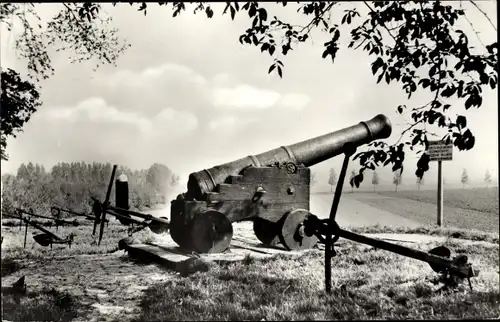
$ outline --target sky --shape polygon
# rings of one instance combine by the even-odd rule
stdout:
[[[228,15],[222,16],[223,4],[213,4],[215,14],[212,20],[201,14],[193,15],[190,9],[173,19],[171,9],[157,6],[151,2],[147,17],[125,3],[115,7],[103,3],[103,10],[113,18],[112,25],[120,30],[118,34],[132,45],[117,61],[117,66],[102,66],[93,72],[95,61],[79,64],[70,64],[65,53],[54,53],[51,57],[56,73],[51,78],[40,83],[43,104],[14,140],[9,138],[7,152],[11,159],[1,164],[1,173],[15,173],[20,164],[30,162],[42,164],[48,169],[60,161],[110,162],[136,169],[146,168],[156,162],[165,164],[180,175],[184,185],[189,173],[338,130],[372,118],[378,114],[385,114],[392,121],[393,133],[387,142],[395,142],[409,119],[395,113],[398,105],[417,106],[428,99],[428,95],[420,93],[408,100],[398,84],[377,84],[370,67],[372,59],[365,52],[347,49],[348,34],[344,31],[335,63],[321,57],[326,36],[320,33],[313,34],[312,41],[298,46],[284,58],[283,78],[267,72],[273,60],[256,47],[239,44],[238,37],[252,24],[247,14],[239,14],[233,22]],[[454,147],[453,160],[442,162],[446,181],[459,183],[462,169],[466,168],[471,183],[481,183],[488,169],[497,183],[498,173],[498,100],[496,90],[485,90],[481,108],[467,111],[457,101],[452,109],[468,118],[468,125],[476,137],[476,146],[470,151],[460,151]],[[15,35],[1,26],[1,67],[22,70],[27,63],[18,58],[14,47]],[[464,6],[482,41],[488,44],[496,40],[496,32],[482,14],[464,2]],[[260,4],[268,9],[270,18],[274,15],[298,25],[305,22],[292,5],[285,8],[271,4]],[[336,157],[312,167],[320,184],[327,185],[329,168],[340,170],[343,157]],[[416,155],[406,157],[403,184],[415,184]],[[43,20],[60,10],[60,4],[42,4],[37,7]],[[496,1],[477,1],[481,8],[488,13],[492,21],[496,21]],[[437,164],[433,162],[425,180],[430,183],[437,181]],[[332,14],[342,16],[343,10],[357,5],[363,13],[362,4],[342,3]],[[390,183],[392,176],[390,168],[378,170],[382,183]],[[473,33],[469,33],[471,42],[478,42]],[[359,167],[354,161],[349,169]]]

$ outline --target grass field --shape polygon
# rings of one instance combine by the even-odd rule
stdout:
[[[35,234],[41,232],[31,227],[28,228],[27,243],[26,249],[24,246],[24,237],[25,227],[19,228],[17,224],[10,226],[2,226],[2,235],[4,238],[2,246],[2,259],[7,258],[41,258],[49,256],[71,256],[87,254],[104,254],[114,252],[118,250],[118,241],[123,238],[127,237],[127,227],[116,222],[112,222],[105,228],[102,242],[100,246],[97,245],[99,233],[99,226],[97,227],[96,234],[92,236],[93,225],[89,224],[81,225],[77,227],[59,227],[57,231],[53,228],[43,227],[63,238],[72,233],[76,236],[70,249],[67,245],[53,245],[53,249],[38,245],[32,237]],[[154,240],[155,236],[148,228],[135,234],[134,238],[145,242]]]
[[[364,319],[474,319],[499,317],[499,234],[491,229],[449,228],[435,228],[435,206],[425,200],[426,193],[403,191],[396,193],[354,193],[352,197],[377,207],[398,211],[407,210],[403,215],[433,222],[417,228],[369,226],[349,228],[357,233],[390,233],[419,234],[447,237],[445,243],[455,254],[466,254],[475,268],[481,271],[480,276],[472,279],[473,291],[465,284],[455,291],[440,291],[441,284],[436,283],[437,276],[426,263],[360,244],[347,241],[336,247],[338,254],[333,260],[333,293],[324,293],[324,274],[323,253],[317,250],[299,256],[280,256],[274,259],[258,260],[248,258],[243,262],[231,264],[211,264],[208,272],[200,272],[183,277],[152,264],[138,265],[116,247],[119,240],[127,236],[127,228],[113,221],[107,226],[101,247],[96,246],[97,234],[92,236],[92,224],[84,224],[77,227],[45,227],[63,238],[75,232],[75,242],[70,249],[65,245],[54,245],[53,249],[37,245],[32,238],[34,228],[29,228],[26,250],[23,246],[24,232],[12,220],[9,226],[2,226],[2,286],[12,284],[21,276],[26,276],[29,292],[21,298],[2,292],[3,320],[16,321],[48,320],[55,321],[147,321],[170,320],[297,320],[328,319],[341,320]],[[469,214],[482,214],[491,220],[489,224],[498,226],[498,213],[481,211],[472,202],[460,203],[449,197],[445,219],[449,223],[454,213],[459,226],[472,226],[459,211]],[[161,236],[155,235],[147,229],[133,235],[140,242],[161,240]],[[426,251],[443,243],[429,242],[409,246]],[[460,199],[458,191],[455,196]]]
[[[470,229],[498,233],[499,229],[498,194],[498,188],[490,188],[488,189],[463,189],[445,191],[444,196],[444,205],[443,214],[445,226],[466,229]],[[424,225],[436,225],[437,219],[437,209],[435,192],[429,191],[407,191],[391,192],[386,191],[375,193],[356,193],[348,195],[364,204],[396,214],[402,217],[416,221]]]
[[[349,245],[338,250],[339,254],[333,261],[333,293],[329,294],[324,293],[323,258],[321,252],[314,252],[292,259],[285,257],[271,260],[247,262],[215,267],[208,273],[197,273],[189,277],[171,280],[154,286],[147,290],[141,302],[141,315],[134,321],[185,320],[297,320],[408,319],[447,319],[492,318],[499,316],[498,263],[498,247],[466,246],[456,242],[450,242],[455,248],[459,246],[478,262],[484,273],[481,277],[474,279],[474,290],[470,291],[465,288],[457,292],[439,292],[439,285],[433,284],[434,275],[427,264],[361,245]]]
[[[473,210],[490,213],[497,214],[499,213],[499,194],[498,187],[493,187],[491,188],[457,189],[445,189],[443,195],[444,195],[443,202],[445,206]],[[437,192],[434,190],[408,191],[404,190],[399,192],[391,191],[376,192],[381,195],[398,198],[402,198],[434,204],[437,204]]]

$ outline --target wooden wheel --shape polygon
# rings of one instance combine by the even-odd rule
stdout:
[[[284,247],[289,250],[298,250],[311,249],[317,244],[318,240],[316,236],[306,236],[303,230],[303,223],[310,214],[310,212],[306,210],[302,209],[297,209],[289,212],[282,217],[280,221],[281,223],[281,231],[279,235],[279,238]]]
[[[264,245],[269,246],[276,246],[280,242],[279,237],[280,229],[280,225],[276,223],[260,218],[255,218],[253,222],[253,229],[256,236]]]
[[[217,211],[211,210],[197,214],[193,219],[190,231],[191,243],[192,249],[198,253],[219,253],[223,252],[229,248],[233,233],[233,228],[231,223],[225,215]]]

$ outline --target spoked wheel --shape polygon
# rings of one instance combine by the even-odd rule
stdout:
[[[152,221],[148,226],[152,232],[156,234],[160,234],[168,232],[169,228],[170,227],[166,224],[160,222],[154,221]],[[160,217],[158,218],[168,220],[168,218],[166,217]]]
[[[192,249],[198,253],[221,253],[228,249],[233,235],[233,228],[231,223],[225,215],[217,211],[210,210],[196,215],[193,220],[190,231]]]
[[[281,230],[279,236],[279,238],[284,247],[289,250],[300,250],[311,249],[317,244],[318,240],[316,236],[307,236],[304,232],[304,228],[303,223],[309,215],[311,215],[309,211],[302,209],[296,209],[298,210],[293,210],[284,215],[280,220],[281,224]]]
[[[269,246],[276,246],[280,242],[279,238],[280,228],[280,224],[276,223],[260,218],[255,218],[253,222],[253,229],[256,236],[264,245]]]

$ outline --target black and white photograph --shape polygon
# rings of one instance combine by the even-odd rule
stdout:
[[[1,321],[45,321],[134,322],[147,321],[473,320],[500,319],[498,68],[498,4],[497,0],[375,1],[96,2],[0,2],[1,311]]]

